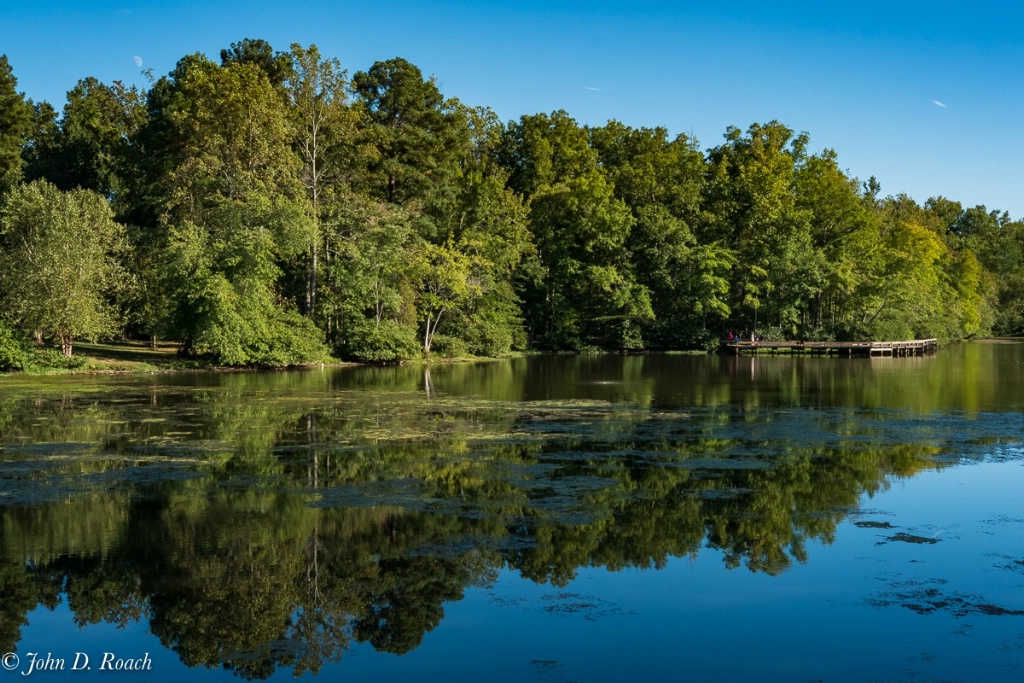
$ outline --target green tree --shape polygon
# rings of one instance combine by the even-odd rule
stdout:
[[[94,78],[81,79],[67,95],[67,102],[55,134],[42,136],[27,171],[29,178],[44,178],[64,190],[79,188],[95,191],[123,205],[127,199],[124,194],[134,175],[133,143],[145,120],[146,112],[142,93],[135,87],[128,88],[116,80],[112,85],[104,85]]]
[[[220,229],[216,235],[190,222],[172,230],[164,258],[167,271],[166,285],[176,303],[168,320],[187,350],[200,354],[209,354],[223,364],[278,366],[321,361],[326,355],[322,332],[293,308],[279,304],[275,284],[280,275],[277,240],[272,228],[288,222],[305,220],[304,215],[294,214],[292,205],[226,204],[213,218]]]
[[[297,181],[298,161],[291,148],[293,133],[289,115],[283,100],[275,91],[263,70],[251,62],[234,62],[221,68],[201,57],[192,57],[180,62],[174,73],[170,100],[161,112],[170,130],[169,148],[163,151],[170,156],[171,167],[166,175],[173,216],[202,221],[205,208],[215,207],[224,200],[244,201],[253,196],[282,196],[294,199],[300,189]]]
[[[706,163],[695,142],[683,134],[670,140],[666,129],[634,129],[611,120],[607,125],[589,130],[590,140],[614,188],[615,196],[629,206],[635,221],[626,245],[637,280],[650,291],[654,319],[645,327],[645,336],[651,344],[669,346],[701,346],[709,343],[708,322],[728,315],[729,276],[734,260],[729,249],[715,244],[699,245],[695,235],[704,220],[702,202],[705,185]]]
[[[524,115],[519,121],[510,122],[502,135],[497,152],[497,160],[509,172],[509,186],[527,199],[544,189],[594,171],[598,165],[598,156],[590,145],[587,133],[564,109],[549,114]]]
[[[10,328],[7,323],[0,319],[0,372],[5,372],[11,370],[22,370],[29,357],[25,342],[21,339],[19,334]]]
[[[355,128],[355,115],[347,105],[347,75],[337,59],[322,59],[315,44],[303,49],[298,43],[291,45],[289,74],[286,83],[290,106],[295,123],[295,146],[302,161],[301,179],[309,202],[314,231],[307,250],[304,278],[305,290],[304,309],[308,317],[316,317],[322,253],[329,258],[330,252],[324,250],[325,235],[322,223],[323,199],[340,182],[347,165],[352,164],[347,148],[351,146]]]
[[[314,236],[314,226],[298,183],[300,162],[293,150],[294,130],[285,99],[256,60],[230,59],[221,67],[197,55],[181,60],[172,74],[155,84],[149,100],[150,118],[141,140],[151,148],[159,195],[156,201],[160,274],[148,281],[160,290],[162,302],[152,308],[165,313],[164,335],[180,340],[187,351],[209,354],[226,364],[282,365],[320,360],[324,357],[323,336],[310,321],[300,319],[295,300],[284,297],[284,266],[302,257]]]
[[[356,73],[351,80],[357,104],[365,120],[364,136],[375,151],[367,167],[368,188],[378,197],[388,202],[404,204],[413,199],[425,197],[446,174],[454,170],[457,160],[464,156],[468,140],[468,133],[456,103],[445,99],[438,88],[435,78],[424,79],[418,67],[401,58],[395,58],[376,63],[367,71]]]
[[[425,353],[430,354],[433,339],[444,315],[464,306],[466,302],[478,296],[479,288],[471,280],[472,267],[468,258],[450,245],[437,246],[429,243],[422,246],[419,254],[420,258],[417,268],[420,282],[419,286],[418,309],[423,322],[423,349]]]
[[[20,180],[22,172],[22,152],[32,128],[33,112],[31,104],[25,100],[24,96],[16,90],[17,82],[6,55],[0,55],[0,197]]]
[[[57,122],[57,111],[46,101],[36,104],[32,104],[30,108],[31,116],[28,133],[21,152],[22,158],[25,168],[25,176],[28,181],[43,178],[53,156],[53,152],[57,147],[60,134],[60,129]]]
[[[124,282],[119,259],[125,248],[124,228],[114,220],[108,203],[103,197],[86,190],[63,192],[45,181],[37,181],[14,189],[0,217],[3,247],[0,253],[3,263],[0,270],[7,309],[15,323],[23,329],[42,332],[55,340],[65,355],[71,357],[74,339],[93,339],[117,331],[119,313],[111,306],[110,297]]]
[[[812,156],[797,170],[794,189],[797,208],[804,211],[809,218],[810,257],[813,261],[810,273],[815,279],[805,299],[805,331],[811,335],[823,335],[843,338],[851,336],[857,311],[853,303],[857,289],[865,285],[874,267],[872,260],[878,256],[877,239],[879,229],[875,215],[857,180],[849,178],[839,167],[834,151],[826,150],[822,154]]]
[[[284,89],[285,82],[290,78],[292,63],[289,54],[276,52],[268,42],[262,39],[245,38],[241,41],[231,44],[230,48],[220,50],[221,65],[227,67],[233,64],[250,64],[259,68],[266,76],[272,86],[281,93]]]
[[[324,304],[329,320],[335,321],[331,342],[345,357],[372,362],[389,362],[417,355],[417,319],[415,305],[414,268],[422,241],[414,233],[411,214],[399,207],[357,196],[353,196],[333,204],[329,221],[336,226],[332,239],[331,249],[336,255],[326,268],[325,283],[333,294]]]
[[[857,298],[860,309],[858,337],[873,339],[906,339],[918,337],[938,337],[945,340],[950,338],[950,331],[946,325],[944,306],[947,299],[948,280],[943,268],[948,249],[939,234],[925,225],[929,218],[911,198],[902,195],[888,198],[881,203],[877,242],[877,254],[868,260],[873,270],[863,283]]]
[[[594,343],[609,347],[628,348],[640,345],[638,325],[653,318],[648,290],[634,281],[624,247],[634,220],[627,207],[614,197],[612,188],[601,172],[593,171],[582,176],[553,186],[534,196],[531,202],[531,223],[540,258],[547,271],[544,296],[548,342],[558,346],[575,346]]]
[[[462,340],[470,352],[482,355],[501,355],[526,345],[519,299],[515,291],[514,279],[535,256],[528,224],[528,212],[521,197],[507,186],[508,174],[497,163],[495,154],[503,128],[489,109],[467,109],[462,112],[469,125],[471,148],[468,156],[427,204],[424,210],[433,227],[433,243],[469,265],[474,295],[462,299],[460,307],[440,326],[444,333]]]
[[[1018,221],[1012,221],[1008,214],[987,210],[983,205],[964,210],[950,227],[950,231],[956,235],[963,248],[973,253],[981,266],[979,290],[983,297],[982,329],[986,328],[986,322],[990,320],[992,329],[1002,334],[1018,334],[1024,331],[1024,288],[1020,287],[1024,279],[1024,226]]]
[[[626,246],[635,219],[626,204],[617,197],[585,130],[563,111],[527,116],[510,124],[501,139],[497,157],[509,173],[509,185],[529,201],[531,231],[539,265],[535,279],[520,282],[531,334],[549,346],[571,348],[595,344],[615,348],[635,348],[642,345],[640,326],[653,318],[648,289],[635,280]]]
[[[728,127],[725,143],[709,151],[708,222],[700,238],[705,244],[718,242],[736,250],[737,268],[730,278],[732,284],[731,303],[733,322],[750,329],[771,324],[779,326],[788,334],[796,333],[800,310],[806,307],[808,297],[814,296],[818,276],[813,271],[821,261],[815,257],[795,263],[792,256],[805,253],[808,246],[809,216],[795,205],[794,173],[806,160],[807,135],[795,133],[777,121],[764,124],[752,124],[745,134],[736,127]],[[812,288],[796,287],[810,278]]]

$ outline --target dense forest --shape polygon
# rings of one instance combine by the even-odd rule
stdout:
[[[263,40],[246,39],[221,51],[219,62],[193,53],[144,90],[85,77],[69,91],[62,111],[19,94],[13,65],[0,56],[0,367],[19,367],[33,344],[45,343],[71,357],[75,339],[118,338],[176,341],[182,353],[227,365],[290,365],[333,357],[375,362],[430,356],[500,355],[529,348],[558,350],[708,348],[727,331],[755,332],[766,339],[957,339],[1024,332],[1024,224],[1003,213],[935,197],[920,205],[906,195],[882,196],[878,181],[850,178],[831,150],[811,154],[808,137],[776,121],[727,130],[720,145],[702,151],[692,137],[610,121],[602,127],[580,126],[566,111],[527,115],[505,124],[488,108],[473,108],[442,94],[436,81],[402,58],[382,61],[352,75],[313,46],[278,52]]]

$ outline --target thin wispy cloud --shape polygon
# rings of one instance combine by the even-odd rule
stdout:
[[[584,86],[584,89],[589,91],[596,92],[600,92],[601,90],[600,88],[589,86]]]
[[[947,108],[946,104],[940,101],[936,100],[932,100],[933,104],[941,108]]]

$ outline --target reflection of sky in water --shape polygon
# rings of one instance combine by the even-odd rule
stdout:
[[[775,577],[743,570],[724,572],[718,552],[706,551],[694,560],[675,558],[662,571],[584,569],[564,588],[522,580],[506,569],[491,586],[468,589],[463,600],[445,605],[445,618],[418,648],[402,656],[375,654],[369,645],[355,645],[338,664],[324,666],[323,680],[430,681],[473,680],[513,681],[734,680],[1019,680],[1024,671],[1024,616],[990,614],[979,608],[990,604],[1010,610],[1024,610],[1024,549],[1023,520],[1006,514],[1017,509],[1024,486],[1024,465],[1019,461],[991,462],[922,473],[870,498],[837,530],[835,544],[814,546],[811,560]],[[120,630],[103,624],[76,629],[64,604],[53,613],[41,608],[32,613],[18,652],[50,652],[72,658],[75,651],[100,654],[107,649],[129,657],[150,653],[154,679],[223,677],[223,671],[188,670],[137,623]],[[938,539],[933,545],[889,540],[899,532]],[[290,669],[276,672],[274,680],[292,679]],[[858,521],[885,522],[891,527],[854,525]],[[985,496],[964,495],[983,487]]]

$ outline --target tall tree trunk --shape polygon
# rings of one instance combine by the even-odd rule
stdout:
[[[316,236],[310,247],[310,256],[306,287],[306,314],[308,318],[313,319],[315,315],[316,303],[316,289],[318,262],[318,236]]]

